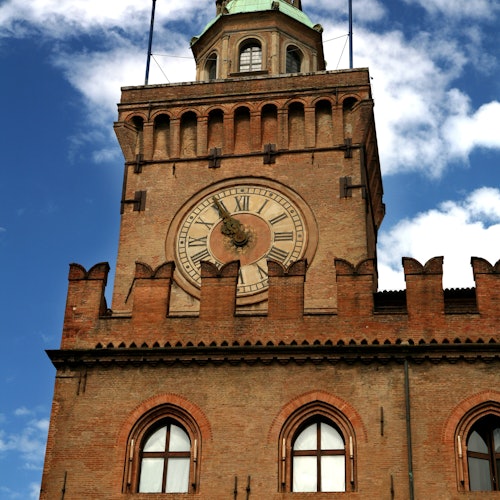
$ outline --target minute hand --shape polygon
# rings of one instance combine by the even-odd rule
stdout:
[[[221,228],[221,232],[232,239],[233,243],[237,246],[244,246],[248,241],[248,236],[244,230],[242,224],[238,220],[231,216],[225,207],[224,207],[214,195],[213,199],[215,206],[223,220],[223,223]]]

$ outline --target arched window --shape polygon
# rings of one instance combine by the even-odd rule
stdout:
[[[500,491],[500,417],[495,415],[488,415],[477,421],[472,427],[467,438],[467,458],[469,481],[469,486],[471,491]]]
[[[335,407],[323,401],[316,400],[296,409],[286,420],[280,434],[279,458],[280,464],[279,470],[280,492],[336,492],[355,491],[356,463],[355,451],[356,439],[352,425],[345,415]]]
[[[243,45],[240,53],[239,64],[239,72],[247,72],[260,71],[262,68],[262,49],[259,43],[255,41],[253,41]]]
[[[288,46],[286,52],[286,73],[299,73],[301,70],[301,61],[302,59],[300,50],[295,46]]]
[[[140,474],[138,492],[157,493],[184,493],[189,491],[189,474],[191,458],[191,442],[187,433],[177,422],[168,420],[160,424],[147,434],[141,447],[141,455]]]
[[[215,80],[217,77],[217,53],[213,53],[208,57],[206,65],[206,75],[209,81],[210,80]]]
[[[196,493],[199,475],[198,459],[200,452],[200,434],[198,426],[190,415],[181,408],[169,404],[155,407],[138,420],[130,434],[128,440],[127,457],[125,469],[124,492],[149,493]]]
[[[343,436],[333,423],[325,420],[317,420],[306,424],[298,433],[293,440],[292,453],[292,492],[343,492],[346,488],[345,472],[346,468],[345,459],[345,442]]]

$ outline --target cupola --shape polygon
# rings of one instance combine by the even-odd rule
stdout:
[[[196,62],[197,72],[196,81],[205,81],[253,76],[273,76],[297,73],[310,73],[325,70],[322,42],[322,26],[313,24],[309,18],[302,10],[301,0],[216,0],[216,17],[210,21],[199,36],[192,39],[191,46]]]

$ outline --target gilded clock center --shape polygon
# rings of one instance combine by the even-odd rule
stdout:
[[[235,243],[232,237],[222,232],[224,221],[220,221],[212,230],[209,239],[209,244],[211,252],[216,259],[221,262],[228,262],[234,260],[239,260],[242,267],[256,262],[266,255],[270,251],[272,240],[272,233],[268,223],[260,217],[253,214],[243,213],[233,217],[242,225],[242,230],[246,236],[246,242],[242,245]]]

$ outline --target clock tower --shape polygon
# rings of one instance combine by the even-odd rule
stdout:
[[[377,499],[462,498],[464,492],[498,488],[500,418],[499,339],[500,265],[472,258],[476,289],[442,290],[442,258],[436,257],[423,265],[410,257],[402,259],[408,289],[394,292],[377,292],[376,241],[384,210],[369,72],[365,69],[326,71],[320,27],[306,15],[299,0],[215,0],[215,17],[190,43],[196,62],[196,82],[123,88],[114,128],[125,159],[119,241],[112,304],[106,304],[105,289],[109,267],[105,262],[88,269],[71,263],[61,347],[47,352],[57,371],[41,493],[41,499],[92,500],[200,499],[205,500]]]
[[[307,261],[308,274],[304,294],[306,312],[334,313],[337,303],[333,257],[356,261],[375,257],[376,236],[384,211],[368,70],[325,72],[320,24],[313,24],[297,2],[236,0],[216,3],[216,16],[199,36],[192,38],[191,45],[196,61],[197,82],[187,85],[153,85],[144,87],[124,88],[115,129],[126,160],[120,243],[112,309],[125,311],[132,308],[135,261],[141,261],[155,268],[166,260],[175,263],[169,309],[171,315],[196,314],[200,307],[201,261],[210,262],[219,268],[231,261],[239,261],[236,314],[267,310],[268,280],[267,260],[274,260],[286,268],[298,260]]]

